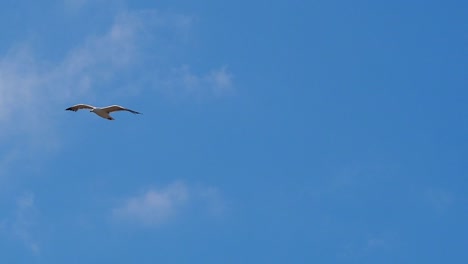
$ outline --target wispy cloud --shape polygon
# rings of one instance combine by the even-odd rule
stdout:
[[[23,241],[28,248],[34,253],[39,253],[40,249],[39,245],[33,237],[31,232],[34,227],[35,223],[35,219],[37,212],[34,202],[34,195],[31,193],[27,193],[18,199],[17,203],[17,207],[16,218],[13,223],[13,231],[16,236]]]
[[[49,77],[49,82],[61,84],[62,88],[62,97],[67,99],[79,97],[94,97],[98,94],[110,93],[113,89],[122,87],[113,87],[105,84],[111,83],[116,77],[129,70],[138,59],[139,50],[138,49],[140,21],[130,14],[123,14],[117,16],[114,23],[107,32],[99,36],[89,36],[82,45],[72,49],[64,59],[57,66],[53,68]]]
[[[178,41],[184,37],[191,27],[193,19],[189,16],[177,14],[169,14],[152,10],[130,12],[126,11],[116,15],[114,23],[110,26],[109,30],[101,35],[89,35],[81,44],[71,48],[63,59],[56,61],[38,60],[34,53],[34,49],[25,45],[13,48],[0,59],[0,123],[14,125],[11,129],[18,132],[18,128],[30,130],[36,135],[44,126],[49,133],[51,114],[62,107],[67,103],[80,101],[86,98],[91,101],[99,95],[106,94],[106,98],[132,94],[151,90],[183,96],[227,95],[233,90],[232,73],[224,66],[210,70],[206,73],[194,73],[188,65],[174,66],[167,54],[174,54],[178,52],[171,51]]]
[[[424,195],[423,195],[426,202],[427,203],[438,212],[443,212],[445,211],[452,206],[455,201],[455,194],[448,191],[435,188],[429,188],[425,190]]]
[[[66,106],[80,102],[95,102],[110,103],[132,95],[142,95],[147,92],[158,92],[164,94],[169,91],[172,96],[186,96],[188,91],[191,98],[195,97],[217,95],[226,95],[233,91],[232,73],[224,66],[199,72],[181,62],[184,59],[173,60],[171,56],[178,53],[178,42],[187,41],[194,19],[188,15],[161,12],[154,10],[136,11],[120,10],[106,31],[88,36],[66,51],[63,57],[38,56],[47,52],[37,52],[29,42],[12,48],[0,56],[0,125],[2,129],[0,136],[0,166],[0,178],[4,174],[5,168],[19,160],[21,165],[27,163],[28,155],[35,159],[43,157],[45,152],[58,150],[61,142],[58,124]],[[117,219],[150,226],[158,226],[171,220],[202,196],[207,206],[215,213],[223,210],[222,202],[218,201],[219,195],[215,189],[206,189],[200,190],[177,181],[163,188],[152,188],[141,194],[127,199],[114,209],[112,215]],[[14,215],[0,221],[0,229],[22,241],[32,251],[37,253],[41,250],[35,236],[37,208],[34,194],[25,194],[18,199]],[[66,3],[72,8],[79,9],[92,2],[87,0],[67,0]],[[177,69],[173,74],[163,75],[173,69]]]
[[[38,211],[35,204],[34,194],[30,193],[25,193],[18,198],[16,204],[16,208],[14,214],[7,218],[0,221],[0,231],[7,234],[12,236],[16,239],[20,240],[31,252],[36,254],[40,252],[40,248],[39,244],[34,237],[33,233],[34,233]]]
[[[63,110],[68,103],[80,101],[86,98],[91,99],[101,93],[110,92],[105,90],[110,88],[105,83],[110,81],[128,68],[136,57],[136,23],[127,18],[119,16],[108,32],[100,36],[91,36],[80,46],[71,49],[67,56],[58,62],[40,62],[35,56],[32,48],[27,45],[11,49],[8,53],[0,59],[0,124],[4,127],[1,140],[7,139],[11,141],[11,135],[18,135],[27,141],[32,139],[36,143],[47,142],[47,146],[51,146],[57,137],[53,134],[53,121],[58,110]]]
[[[204,188],[189,186],[183,182],[178,181],[161,188],[152,188],[136,196],[127,198],[118,206],[112,210],[112,215],[114,219],[120,222],[124,222],[139,225],[146,227],[158,227],[175,219],[177,215],[181,214],[191,207],[204,206],[213,214],[219,215],[225,210],[225,206],[217,189],[213,188]]]
[[[167,221],[172,217],[186,204],[189,197],[189,192],[187,186],[180,182],[176,182],[162,189],[152,189],[140,195],[126,199],[122,205],[113,210],[113,214],[117,219],[140,223],[146,226],[157,226]]]
[[[208,96],[229,95],[233,90],[233,76],[226,66],[212,69],[205,73],[192,70],[187,64],[178,65],[170,56],[178,53],[175,47],[187,37],[193,24],[193,18],[186,15],[160,12],[156,10],[130,11],[126,10],[116,15],[113,23],[108,30],[100,35],[90,35],[75,47],[71,47],[62,59],[47,60],[47,57],[38,59],[33,48],[27,44],[11,48],[9,52],[0,57],[0,124],[3,128],[0,137],[0,146],[14,142],[21,144],[21,149],[36,146],[42,153],[46,150],[56,150],[60,145],[57,121],[64,107],[77,102],[100,102],[104,104],[114,102],[119,98],[141,95],[154,92],[178,97],[201,98]],[[75,5],[81,5],[86,2],[78,1]],[[104,93],[106,100],[102,100]]]
[[[188,65],[182,65],[171,70],[167,77],[161,79],[164,94],[165,92],[172,96],[179,96],[183,95],[185,97],[199,99],[214,96],[223,96],[230,95],[234,92],[233,85],[233,75],[229,72],[225,66],[217,69],[214,69],[205,74],[195,74]]]
[[[105,84],[126,70],[134,59],[136,38],[133,23],[119,17],[109,31],[101,36],[91,36],[81,45],[70,50],[67,56],[60,61],[56,62],[41,60],[37,59],[32,48],[26,45],[13,48],[6,54],[0,58],[0,123],[2,130],[0,137],[0,144],[3,148],[2,156],[12,156],[8,153],[17,153],[19,148],[24,153],[43,153],[57,150],[60,145],[57,121],[59,116],[68,104],[91,100],[101,94],[107,92]],[[23,155],[21,159],[30,158]]]

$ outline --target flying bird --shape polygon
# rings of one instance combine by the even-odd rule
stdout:
[[[85,104],[77,104],[66,109],[64,110],[73,111],[75,112],[81,109],[91,109],[90,112],[92,112],[103,118],[110,120],[114,120],[114,118],[110,116],[111,111],[112,112],[119,111],[126,111],[130,112],[134,114],[142,114],[138,112],[118,105],[114,105],[103,107],[97,107]]]

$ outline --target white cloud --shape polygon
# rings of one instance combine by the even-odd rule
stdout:
[[[212,70],[207,77],[208,82],[211,83],[212,87],[214,93],[218,95],[223,95],[227,93],[232,92],[232,78],[233,78],[231,73],[227,71],[226,67],[223,67],[219,69]]]
[[[90,36],[81,46],[77,47],[70,51],[66,58],[53,69],[49,77],[50,82],[61,84],[62,95],[68,98],[80,96],[85,97],[92,97],[98,94],[107,93],[111,92],[110,86],[102,85],[107,82],[111,82],[115,77],[128,70],[132,64],[136,62],[138,53],[139,29],[139,21],[128,14],[124,14],[116,17],[115,21],[108,32],[100,36]]]
[[[211,216],[220,216],[227,210],[219,192],[216,188],[211,187],[189,186],[183,182],[177,181],[163,188],[152,188],[139,195],[125,199],[120,205],[112,210],[112,215],[114,219],[123,222],[140,225],[147,227],[157,227],[167,223],[175,219],[177,215],[181,214],[187,211],[191,208],[204,208]]]
[[[113,210],[113,215],[118,219],[142,224],[146,226],[157,226],[163,224],[176,214],[187,202],[189,198],[189,191],[186,185],[180,182],[176,182],[160,190],[152,189],[138,196],[129,198],[119,207]]]

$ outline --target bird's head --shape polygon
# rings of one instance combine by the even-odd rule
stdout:
[[[90,112],[94,112],[95,109],[91,109]]]

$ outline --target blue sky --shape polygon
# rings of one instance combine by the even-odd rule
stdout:
[[[5,0],[0,11],[0,126],[0,262],[7,263],[463,263],[468,260],[467,195],[468,158],[467,121],[468,2],[462,1],[163,1],[84,0],[48,1]],[[63,110],[77,102],[103,106],[117,103],[144,114],[114,113],[115,121],[108,121],[84,110],[74,113]]]

